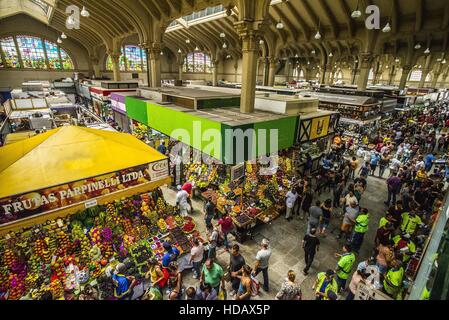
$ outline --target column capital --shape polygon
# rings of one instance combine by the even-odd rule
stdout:
[[[279,60],[275,57],[268,57],[268,62],[270,65],[271,66],[276,65],[276,64],[278,61]]]
[[[89,58],[92,63],[93,64],[95,65],[99,63],[100,59],[96,56],[90,56]]]
[[[112,62],[116,63],[119,63],[121,55],[121,52],[110,52],[108,53],[112,61]]]
[[[160,55],[161,49],[162,48],[161,43],[153,42],[155,43],[150,43],[143,48],[147,51],[147,52],[149,56],[149,59],[154,60],[158,60],[160,59]]]
[[[374,60],[375,56],[370,52],[365,52],[360,54],[360,68],[370,68]]]
[[[266,23],[262,22],[239,21],[234,23],[234,26],[239,36],[243,42],[242,47],[242,52],[255,51],[259,51],[259,40],[262,36],[266,27]]]

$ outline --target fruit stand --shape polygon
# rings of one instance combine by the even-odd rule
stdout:
[[[158,186],[170,183],[167,158],[130,135],[78,127],[62,127],[4,147],[0,151],[0,275],[0,299],[38,299],[45,291],[52,291],[54,299],[75,299],[87,283],[96,286],[102,299],[111,298],[113,289],[111,280],[106,271],[114,267],[119,262],[125,263],[128,274],[140,281],[147,270],[146,262],[149,257],[163,258],[163,241],[169,241],[183,253],[189,251],[192,239],[200,236],[191,218],[181,218],[172,206],[167,205]]]

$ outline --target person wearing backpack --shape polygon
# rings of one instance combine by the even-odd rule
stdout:
[[[164,242],[163,245],[164,250],[166,251],[162,259],[162,267],[164,268],[168,268],[171,262],[176,262],[180,254],[180,252],[177,248],[170,246],[172,245],[168,242]]]

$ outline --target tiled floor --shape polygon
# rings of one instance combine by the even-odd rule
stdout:
[[[317,273],[329,269],[334,269],[337,261],[334,254],[340,251],[344,241],[336,239],[341,219],[334,218],[329,229],[331,233],[325,238],[320,238],[321,243],[320,250],[316,256],[312,267],[307,277],[303,275],[302,271],[305,265],[303,252],[300,246],[301,241],[307,231],[305,222],[296,218],[288,223],[282,215],[271,224],[258,226],[254,235],[254,239],[241,244],[241,252],[247,263],[253,266],[255,262],[255,256],[259,248],[259,244],[263,238],[269,239],[273,253],[270,260],[269,274],[270,282],[270,292],[266,294],[263,290],[256,299],[274,299],[289,270],[295,271],[301,283],[304,299],[314,299],[314,294],[312,288]],[[384,204],[387,195],[386,180],[369,176],[367,189],[361,200],[361,206],[369,209],[370,215],[369,229],[357,259],[357,263],[368,257],[372,252],[375,235],[379,219],[385,214],[386,208]],[[205,235],[205,227],[202,210],[203,202],[194,200],[195,211],[193,216],[201,233]],[[229,262],[229,254],[220,248],[217,252],[217,259],[224,268]],[[198,285],[197,280],[192,279],[191,272],[185,272],[184,283],[186,287]],[[175,203],[176,192],[164,187],[164,194],[167,201],[171,203]],[[323,201],[330,197],[327,191],[318,198]],[[257,277],[262,281],[262,274]],[[231,235],[232,242],[235,241]]]

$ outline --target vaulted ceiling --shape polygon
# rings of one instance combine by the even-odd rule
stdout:
[[[263,38],[264,42],[261,46],[261,54],[275,58],[300,57],[312,60],[325,61],[329,54],[345,59],[367,51],[389,56],[413,63],[423,54],[428,46],[435,59],[448,52],[449,38],[449,0],[272,0],[269,8],[267,20],[268,26]],[[175,54],[180,49],[184,52],[192,51],[196,46],[205,51],[209,51],[214,58],[230,55],[237,57],[241,54],[241,43],[233,25],[239,18],[238,0],[42,0],[37,2],[47,3],[52,9],[50,14],[45,14],[33,0],[0,0],[0,18],[24,12],[46,23],[80,42],[91,54],[99,47],[106,47],[108,51],[117,50],[122,40],[136,34],[140,45],[160,41]],[[227,8],[227,13],[216,19],[171,30],[166,28],[172,21],[197,11],[220,4]],[[80,29],[67,30],[66,25],[66,8],[71,5],[85,6],[91,14],[88,18],[81,17]],[[364,23],[368,16],[364,10],[371,5],[376,5],[380,10],[380,29],[388,22],[391,26],[391,31],[387,33],[368,31]],[[363,15],[357,19],[351,18],[351,13],[358,7]],[[418,41],[421,45],[421,50],[412,49]],[[318,30],[322,36],[318,41],[314,37]],[[280,21],[284,26],[283,30],[275,27]],[[220,33],[226,33],[225,39],[220,37]],[[224,40],[228,46],[223,48]],[[188,38],[190,43],[184,42]]]

